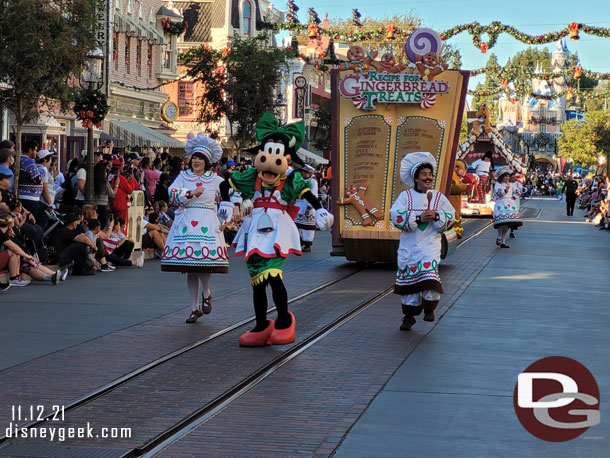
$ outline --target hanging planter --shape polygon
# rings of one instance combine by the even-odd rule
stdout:
[[[78,95],[74,105],[73,110],[78,119],[82,121],[82,126],[85,128],[101,127],[101,123],[105,118],[109,110],[109,106],[105,95],[98,90],[84,89]]]
[[[187,26],[188,25],[186,21],[176,22],[172,22],[169,18],[165,18],[161,20],[161,24],[164,32],[170,35],[174,35],[178,36],[183,34],[186,30]]]

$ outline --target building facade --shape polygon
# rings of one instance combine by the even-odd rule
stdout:
[[[208,45],[215,49],[221,49],[226,46],[228,39],[236,33],[246,37],[258,34],[261,30],[259,25],[261,21],[276,22],[283,20],[283,13],[273,7],[272,3],[266,0],[192,0],[184,1],[166,2],[182,15],[188,25],[185,32],[177,42],[177,52],[182,52],[191,48]],[[202,92],[201,83],[182,79],[162,87],[170,103],[175,106],[175,119],[171,120],[171,127],[176,130],[171,136],[184,142],[189,132],[202,130],[206,127],[198,122]],[[221,121],[213,128],[219,132],[221,144],[227,151],[232,143],[228,140],[228,126],[226,121]],[[188,69],[179,65],[177,73],[182,74]]]

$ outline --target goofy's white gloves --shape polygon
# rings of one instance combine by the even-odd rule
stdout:
[[[334,221],[334,216],[326,210],[324,208],[320,208],[315,211],[315,217],[317,226],[321,230],[326,230],[330,229]]]
[[[218,212],[218,216],[221,223],[229,223],[233,217],[233,213],[235,206],[233,203],[226,201],[222,201],[219,205]]]

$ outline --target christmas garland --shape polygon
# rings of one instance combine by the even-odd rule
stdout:
[[[498,95],[502,93],[506,94],[509,99],[514,99],[518,96],[525,96],[540,100],[553,100],[565,96],[568,101],[575,97],[577,101],[583,100],[602,99],[600,98],[610,97],[610,92],[598,93],[587,92],[583,90],[575,90],[569,86],[567,90],[549,95],[537,94],[531,91],[531,89],[525,90],[522,89],[508,90],[501,88],[490,90],[469,90],[467,91],[469,95],[484,97]]]
[[[598,27],[572,22],[565,28],[555,32],[550,32],[538,35],[531,35],[521,32],[514,27],[495,21],[487,26],[475,22],[455,26],[439,34],[442,40],[447,40],[465,31],[471,34],[474,46],[479,48],[484,54],[496,44],[498,36],[502,33],[507,33],[522,43],[538,45],[553,42],[567,36],[574,40],[578,40],[580,32],[590,35],[594,35],[599,37],[610,38],[610,28]],[[317,27],[317,33],[342,41],[355,42],[386,37],[386,28],[375,29],[364,31],[357,27],[352,30],[342,30],[324,29]],[[262,22],[259,24],[260,28],[276,31],[288,31],[296,33],[308,33],[309,25],[292,21],[287,22],[275,23]],[[392,37],[406,37],[414,30],[392,27],[393,32]],[[487,34],[488,40],[484,42],[481,38],[482,34]]]
[[[101,123],[106,116],[109,110],[109,106],[105,95],[98,90],[85,89],[80,91],[75,101],[73,110],[77,118],[82,121],[82,126],[85,128],[101,127]]]
[[[476,76],[484,73],[489,74],[497,73],[499,80],[505,80],[512,81],[519,77],[526,78],[532,78],[550,80],[557,78],[573,78],[578,79],[583,76],[597,80],[610,79],[610,73],[594,72],[589,70],[583,69],[579,66],[570,69],[566,69],[558,72],[549,72],[535,73],[532,69],[522,67],[514,64],[509,64],[505,66],[495,65],[479,68],[471,71],[469,76]]]
[[[172,22],[169,18],[165,18],[161,20],[161,24],[164,31],[170,35],[174,35],[179,36],[185,32],[188,25],[187,21],[176,22]]]

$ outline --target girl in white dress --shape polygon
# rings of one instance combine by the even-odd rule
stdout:
[[[190,132],[185,149],[185,159],[190,159],[190,169],[181,172],[170,186],[168,192],[171,205],[177,206],[174,222],[168,235],[161,261],[161,270],[187,273],[187,283],[191,299],[191,313],[185,322],[194,324],[200,316],[211,312],[212,306],[210,289],[211,273],[227,273],[229,264],[223,232],[221,231],[216,209],[216,198],[219,193],[219,184],[225,180],[214,173],[210,167],[222,157],[222,149],[218,143],[200,133],[196,136]]]

